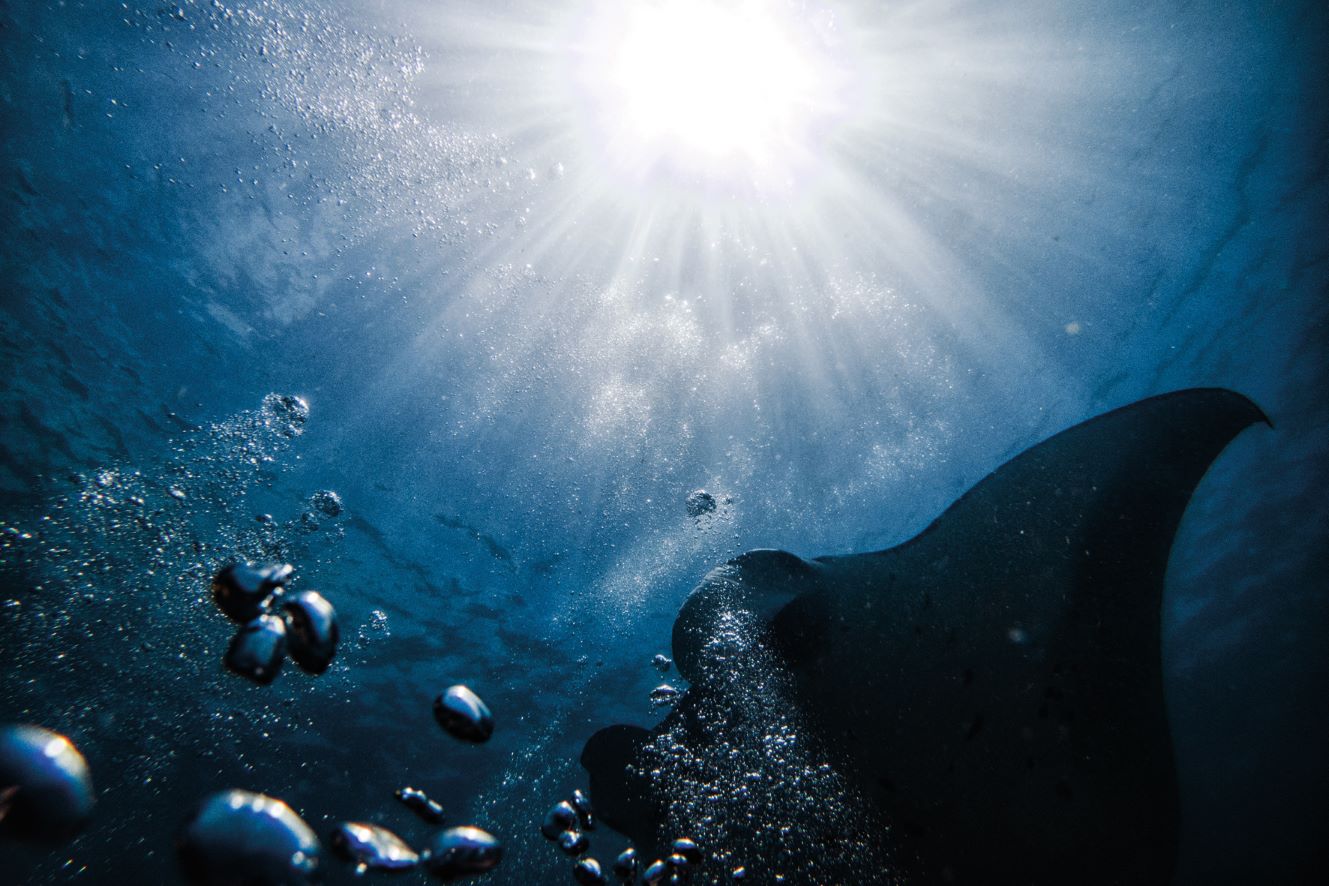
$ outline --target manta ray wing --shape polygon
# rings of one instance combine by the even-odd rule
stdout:
[[[692,688],[657,732],[685,722],[702,699],[715,698],[727,664],[715,659],[713,635],[727,612],[749,612],[757,641],[774,655],[802,721],[884,822],[883,855],[904,882],[1019,883],[1168,883],[1176,860],[1178,796],[1163,693],[1160,645],[1162,584],[1175,531],[1193,490],[1216,456],[1243,428],[1267,418],[1247,398],[1222,389],[1193,389],[1147,399],[1079,424],[1026,451],[982,480],[914,539],[882,552],[805,560],[781,551],[751,551],[709,573],[687,599],[673,628],[674,657]],[[613,726],[618,732],[594,736],[583,755],[603,818],[646,846],[660,841],[668,798],[629,762],[652,733]]]

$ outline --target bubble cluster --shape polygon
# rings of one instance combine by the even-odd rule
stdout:
[[[302,397],[272,393],[265,396],[262,403],[262,418],[268,428],[285,437],[294,437],[302,434],[309,415],[309,405]]]
[[[717,526],[731,522],[733,518],[733,496],[726,494],[719,494],[700,488],[689,493],[684,500],[686,512],[695,530],[703,532],[714,530]]]
[[[651,691],[649,696],[652,706],[657,707],[666,707],[675,703],[679,699],[680,694],[679,690],[673,686],[668,684],[661,684]]]
[[[257,407],[179,435],[160,460],[140,464],[114,463],[73,477],[70,491],[53,493],[37,510],[0,524],[0,645],[4,650],[7,701],[14,710],[34,710],[80,739],[93,760],[108,754],[101,734],[112,728],[110,747],[134,747],[134,754],[114,756],[123,782],[148,784],[168,770],[181,752],[210,756],[261,729],[269,732],[285,723],[279,713],[263,709],[244,719],[218,712],[213,705],[228,679],[218,663],[226,643],[226,620],[218,617],[209,591],[216,565],[232,557],[274,561],[284,543],[284,527],[254,523],[248,497],[256,489],[274,486],[280,479],[280,460],[304,431],[309,408],[300,398],[273,393]]]
[[[601,863],[587,855],[590,849],[590,839],[585,832],[594,830],[596,826],[593,806],[587,793],[578,788],[573,790],[568,800],[559,801],[546,813],[540,828],[541,834],[561,851],[576,860],[572,869],[572,879],[584,886],[595,886],[608,882]],[[629,849],[619,856],[614,868],[620,880],[624,879],[622,871],[632,867],[626,879],[630,881],[635,875],[635,850]]]
[[[316,676],[325,672],[336,654],[339,634],[335,610],[322,595],[314,591],[305,591],[292,595],[285,594],[285,585],[295,570],[288,564],[258,566],[247,562],[224,566],[212,580],[213,600],[225,614],[242,624],[229,646],[224,661],[228,670],[265,686],[275,679],[288,652],[301,670]]]
[[[338,535],[344,534],[344,526],[334,524],[345,512],[345,505],[340,495],[332,490],[318,490],[310,496],[304,509],[297,518],[296,529],[305,534],[311,534],[327,528],[330,524],[335,525],[335,530]]]
[[[880,829],[845,779],[831,767],[790,700],[785,676],[771,652],[760,643],[755,614],[733,606],[718,617],[701,663],[705,691],[692,698],[688,718],[678,718],[642,750],[638,761],[668,811],[667,824],[672,833],[689,835],[672,843],[672,855],[649,868],[646,876],[664,878],[679,864],[697,868],[703,880],[721,882],[739,868],[789,882],[892,883],[880,855]]]
[[[351,241],[383,229],[434,234],[446,242],[496,234],[498,224],[473,225],[468,218],[476,198],[512,194],[510,213],[514,228],[524,222],[524,196],[541,184],[541,177],[505,160],[509,147],[486,127],[468,132],[455,118],[440,126],[418,110],[415,99],[427,60],[425,50],[407,37],[364,26],[364,17],[345,15],[332,8],[275,0],[215,1],[190,5],[187,15],[163,17],[138,9],[124,19],[188,63],[188,80],[203,111],[218,127],[245,128],[259,159],[217,182],[220,192],[262,199],[268,186],[280,186],[294,206],[308,213],[336,213]],[[249,101],[220,101],[213,97],[240,95]]]
[[[339,494],[332,490],[319,490],[310,497],[310,504],[313,509],[326,516],[334,518],[341,515],[344,510],[344,504]]]
[[[363,647],[368,645],[376,638],[385,638],[391,636],[391,630],[387,613],[381,609],[375,609],[370,612],[368,621],[359,627],[356,638],[357,645]]]
[[[689,516],[695,519],[715,512],[717,508],[717,503],[714,495],[703,489],[697,489],[687,495],[685,502],[687,512]]]
[[[424,850],[418,853],[401,837],[380,825],[364,822],[341,822],[333,832],[330,842],[338,856],[352,864],[357,875],[370,871],[401,872],[419,866],[437,878],[447,881],[488,871],[498,864],[504,853],[502,842],[488,831],[472,825],[453,827],[438,831],[429,840]],[[394,796],[426,823],[439,824],[444,816],[442,806],[414,787],[403,787],[394,792]]]

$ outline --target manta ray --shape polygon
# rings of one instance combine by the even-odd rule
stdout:
[[[1200,388],[1160,395],[1106,413],[1055,435],[996,469],[946,509],[931,525],[895,548],[863,554],[802,558],[784,550],[752,550],[711,571],[688,596],[673,627],[672,649],[680,674],[691,684],[654,731],[621,724],[600,730],[585,745],[582,761],[601,820],[636,842],[640,851],[661,851],[679,828],[669,783],[644,759],[666,734],[683,751],[712,735],[701,713],[719,707],[720,720],[748,716],[727,680],[745,656],[764,655],[807,736],[861,800],[877,842],[882,876],[867,878],[899,883],[1168,884],[1173,874],[1178,843],[1179,796],[1165,705],[1160,640],[1163,580],[1177,526],[1197,484],[1217,456],[1241,430],[1268,419],[1250,400],[1227,389]],[[752,831],[746,845],[725,847],[728,860],[744,862],[748,882],[768,882],[761,860],[779,854],[821,852],[814,839],[793,847],[788,831]],[[740,613],[750,647],[739,657],[714,639]],[[843,883],[844,873],[805,873],[801,879]],[[744,843],[745,828],[730,828],[725,839]]]

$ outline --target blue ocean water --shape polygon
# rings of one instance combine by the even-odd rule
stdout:
[[[1173,549],[1164,604],[1163,665],[1183,802],[1178,883],[1315,882],[1326,866],[1328,565],[1329,391],[1325,55],[1329,18],[1320,2],[1046,4],[792,4],[816,38],[869,71],[846,92],[844,121],[780,187],[671,172],[644,184],[616,171],[581,125],[575,92],[555,88],[591,3],[41,2],[0,2],[1,277],[0,514],[0,722],[34,722],[68,734],[88,756],[100,799],[91,825],[56,849],[6,844],[13,882],[174,880],[179,822],[205,794],[235,786],[283,797],[322,835],[345,818],[382,822],[419,845],[431,831],[390,797],[403,784],[423,786],[455,822],[486,826],[508,844],[493,883],[571,882],[567,862],[537,832],[545,809],[586,780],[576,760],[587,737],[610,722],[656,723],[649,697],[679,604],[708,568],[748,549],[773,546],[808,556],[883,548],[911,537],[986,473],[1056,431],[1146,396],[1193,386],[1225,386],[1253,398],[1275,423],[1237,438],[1198,487]],[[294,563],[297,589],[318,588],[338,607],[343,643],[331,670],[315,680],[289,666],[272,686],[254,686],[220,669],[231,628],[209,600],[209,577],[234,557]],[[456,743],[434,724],[431,699],[454,682],[472,686],[494,711],[497,728],[486,745]],[[272,394],[304,397],[309,421],[293,426]],[[715,494],[717,510],[695,518],[685,500],[698,487]],[[627,842],[602,827],[591,846],[605,860]],[[332,516],[312,497],[335,490],[345,510]],[[328,882],[351,882],[351,871],[328,860]]]

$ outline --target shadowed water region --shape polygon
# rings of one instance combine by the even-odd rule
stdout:
[[[57,840],[20,834],[33,813],[0,783],[6,883],[185,881],[233,815],[299,816],[319,839],[324,882],[347,883],[375,845],[395,862],[433,845],[432,870],[475,864],[475,883],[594,882],[558,844],[571,825],[607,874],[632,837],[641,871],[675,845],[694,882],[866,882],[998,881],[1111,875],[1178,884],[1321,881],[1326,869],[1329,487],[1326,14],[1322,3],[946,2],[345,2],[338,0],[53,1],[0,4],[0,728],[28,723],[67,737],[86,762],[95,802],[88,811],[75,755]],[[944,530],[1038,452],[1138,408],[1161,409],[1174,441],[1215,433],[1176,497],[1162,494],[1135,433],[1108,433],[1101,484],[1084,463],[961,532]],[[242,626],[218,606],[212,580],[224,566],[291,564],[264,589],[270,657],[222,664]],[[1100,549],[1074,560],[1072,540],[1115,537],[1110,585],[1132,585],[1129,618],[1103,602],[1021,610],[1023,592],[1106,587]],[[59,738],[4,732],[2,770],[34,795],[34,749]],[[1256,404],[1274,427],[1214,429],[1192,398]],[[1096,510],[1095,526],[1057,535],[1084,484],[1139,493]],[[677,632],[697,624],[725,668],[702,668]],[[696,610],[719,585],[772,598]],[[608,735],[617,765],[586,771],[582,751]],[[560,800],[570,807],[550,840],[540,828]],[[176,842],[188,820],[194,856],[182,867]],[[790,585],[745,569],[785,566]]]

